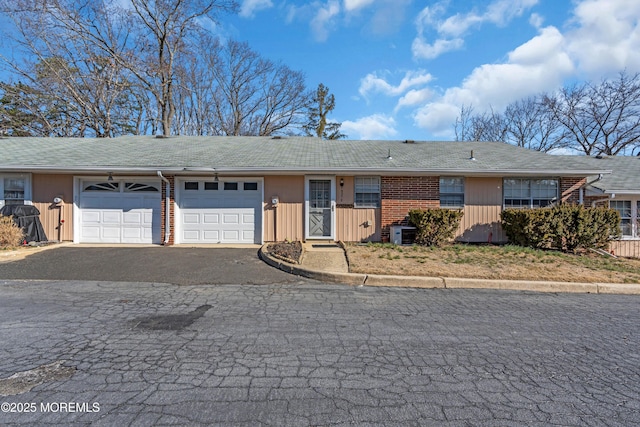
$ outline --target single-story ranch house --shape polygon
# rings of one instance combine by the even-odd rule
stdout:
[[[0,204],[35,204],[49,239],[84,243],[197,244],[240,243],[258,244],[269,241],[306,240],[378,241],[396,238],[410,209],[433,207],[464,209],[464,216],[456,239],[465,242],[505,242],[500,224],[500,211],[507,207],[540,207],[559,202],[584,203],[611,197],[612,207],[621,209],[627,239],[637,239],[638,192],[613,197],[603,185],[618,163],[577,156],[553,156],[500,143],[460,142],[325,140],[306,137],[180,137],[129,136],[110,139],[70,138],[0,138]]]

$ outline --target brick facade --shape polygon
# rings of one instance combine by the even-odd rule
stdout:
[[[407,217],[409,210],[423,208],[436,208],[440,206],[439,197],[439,177],[429,177],[383,176],[381,179],[381,235],[383,240],[390,238],[390,231],[389,227],[393,225],[408,225]]]
[[[170,185],[170,196],[169,200],[170,206],[170,232],[168,241],[165,245],[173,245],[175,240],[174,241],[175,221],[175,176],[166,176],[165,178],[169,181]],[[166,183],[162,180],[162,188],[161,211],[161,234],[162,242],[164,242],[165,237],[166,211]]]
[[[580,200],[579,193],[580,195],[580,188],[586,184],[586,177],[564,177],[560,179],[560,197],[561,203],[578,204]]]

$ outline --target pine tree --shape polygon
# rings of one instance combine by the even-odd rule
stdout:
[[[316,136],[320,138],[333,140],[344,138],[347,136],[340,132],[341,123],[331,122],[327,122],[327,116],[335,109],[335,99],[334,95],[329,93],[329,88],[320,83],[311,101],[312,101],[308,109],[308,122],[303,128],[307,136]]]

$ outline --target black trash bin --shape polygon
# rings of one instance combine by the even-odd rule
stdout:
[[[26,242],[38,242],[47,241],[47,238],[39,218],[40,212],[35,206],[29,205],[8,205],[0,208],[0,215],[7,216],[13,216],[13,220],[16,225],[22,228]]]

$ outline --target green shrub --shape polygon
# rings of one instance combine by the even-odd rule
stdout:
[[[16,247],[21,245],[24,237],[23,230],[14,223],[12,216],[4,216],[0,215],[0,247]]]
[[[458,227],[463,216],[462,210],[442,209],[414,209],[409,212],[409,223],[416,228],[416,234],[415,243],[427,246],[440,246],[445,242],[453,238],[454,234]]]
[[[551,208],[531,209],[505,209],[501,214],[502,226],[510,242],[516,245],[537,248],[551,248],[566,251],[574,251],[579,248],[605,248],[611,239],[620,236],[620,217],[618,212],[613,209],[603,207],[587,208],[581,205],[562,204]]]

